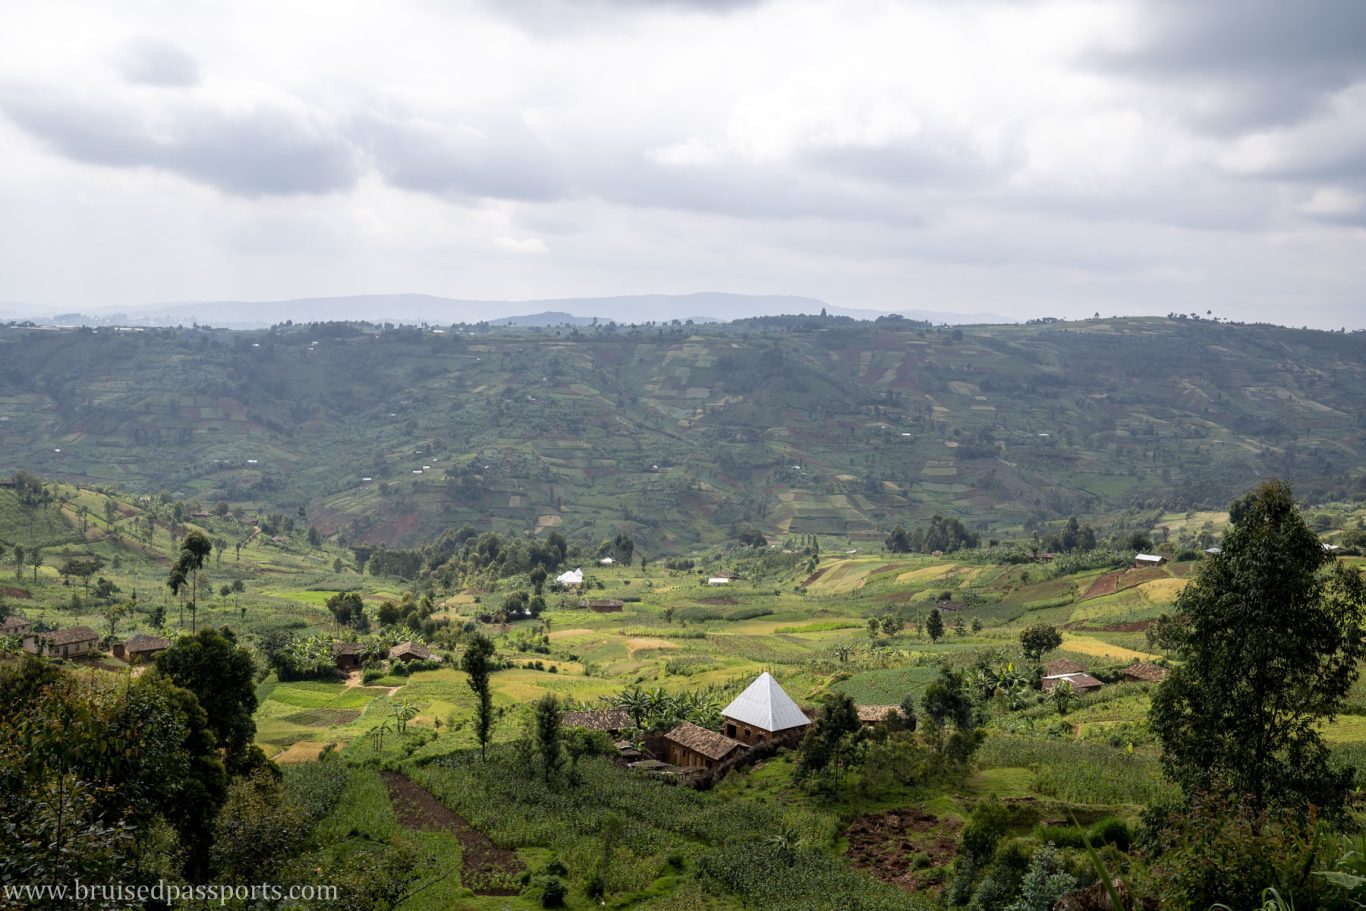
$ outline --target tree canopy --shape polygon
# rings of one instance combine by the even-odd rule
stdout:
[[[1332,560],[1297,510],[1288,484],[1271,480],[1234,504],[1229,513],[1233,522],[1219,554],[1210,559],[1177,599],[1176,614],[1186,619],[1178,653],[1183,660],[1154,695],[1149,724],[1162,742],[1164,770],[1190,800],[1204,792],[1246,801],[1254,811],[1277,805],[1300,809],[1312,805],[1330,813],[1341,809],[1353,776],[1351,770],[1333,766],[1318,727],[1340,710],[1366,653],[1361,630],[1366,589],[1359,574],[1340,565],[1324,571]]]

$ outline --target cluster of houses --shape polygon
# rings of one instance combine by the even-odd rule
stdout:
[[[641,750],[629,740],[617,740],[616,746],[623,760],[633,769],[688,774],[715,772],[736,762],[753,749],[768,744],[793,744],[811,723],[811,719],[789,696],[770,673],[764,671],[722,711],[721,730],[713,730],[685,721],[658,737],[650,738]],[[562,718],[563,725],[602,731],[618,737],[634,726],[630,714],[623,710],[567,711]],[[898,710],[894,705],[857,706],[860,721],[866,725],[878,724]]]
[[[622,760],[632,769],[688,775],[715,772],[734,764],[751,750],[766,744],[794,745],[812,721],[768,672],[763,672],[722,711],[721,730],[713,730],[685,721],[658,737],[647,739],[642,749],[628,739],[618,739],[615,744]],[[563,725],[605,732],[618,738],[635,727],[631,715],[621,709],[564,712]],[[1079,695],[1099,690],[1104,684],[1076,661],[1062,659],[1045,664],[1042,688],[1046,693],[1066,680]],[[1161,682],[1169,672],[1165,668],[1141,661],[1123,669],[1124,681],[1144,683]],[[859,721],[868,727],[885,722],[900,709],[895,705],[857,705]]]
[[[24,651],[36,655],[67,659],[102,653],[100,635],[93,629],[83,626],[57,630],[35,631],[33,622],[18,616],[10,616],[0,623],[0,637],[11,637],[19,640]],[[111,650],[116,657],[131,664],[149,661],[172,644],[165,638],[138,634],[126,641],[114,643]]]
[[[361,669],[368,650],[362,643],[337,641],[332,643],[331,649],[336,669],[343,673]],[[387,653],[388,660],[406,663],[441,659],[435,655],[422,643],[408,641],[392,646]]]
[[[1074,693],[1081,695],[1097,691],[1104,685],[1102,681],[1091,675],[1085,667],[1078,663],[1069,659],[1059,659],[1045,664],[1040,688],[1048,693],[1063,682],[1070,684]],[[1155,664],[1144,662],[1137,662],[1124,669],[1123,678],[1126,682],[1149,683],[1161,682],[1169,673],[1167,669]]]

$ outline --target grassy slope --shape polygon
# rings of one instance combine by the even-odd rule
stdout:
[[[1341,496],[1357,488],[1366,462],[1358,396],[1366,369],[1366,337],[1145,318],[1034,326],[975,327],[962,332],[823,323],[821,331],[785,331],[755,323],[680,330],[607,330],[571,335],[525,330],[440,335],[416,330],[379,335],[352,327],[298,327],[265,334],[170,330],[133,335],[0,329],[0,417],[8,420],[0,470],[15,468],[253,507],[306,504],[318,525],[390,543],[410,543],[463,522],[510,531],[558,529],[583,541],[624,529],[657,552],[720,539],[749,524],[773,533],[879,537],[895,520],[921,521],[936,511],[960,516],[997,534],[1033,519],[1177,502],[1218,507],[1267,473],[1288,476],[1313,499]],[[1173,512],[1171,527],[1202,522]]]

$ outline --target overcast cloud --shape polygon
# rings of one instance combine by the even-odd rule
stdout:
[[[194,299],[259,299],[404,291],[489,300],[712,290],[808,295],[840,306],[998,312],[1018,318],[1179,311],[1329,327],[1366,325],[1366,6],[1356,0],[1150,0],[1146,2],[894,2],[779,0],[561,0],[292,4],[273,2],[68,4],[57,0],[0,11],[0,313],[22,304],[73,310]]]

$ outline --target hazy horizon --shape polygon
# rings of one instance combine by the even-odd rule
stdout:
[[[504,4],[473,0],[452,4],[329,5],[325,21],[309,9],[254,3],[181,7],[55,3],[7,10],[0,36],[0,199],[0,311],[88,312],[190,301],[261,301],[416,292],[465,300],[527,301],[708,291],[812,297],[838,307],[879,311],[994,312],[1015,319],[1206,312],[1228,319],[1358,329],[1366,265],[1366,8],[1346,0],[1302,4],[1137,2],[823,3],[812,0],[590,0]]]

